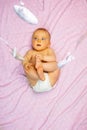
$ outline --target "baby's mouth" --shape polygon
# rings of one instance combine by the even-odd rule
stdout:
[[[37,44],[37,46],[42,46],[39,44]]]

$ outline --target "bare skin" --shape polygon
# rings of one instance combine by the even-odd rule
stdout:
[[[53,86],[55,84],[59,77],[60,71],[57,65],[55,53],[54,53],[53,49],[50,48],[50,37],[47,31],[48,30],[40,29],[39,29],[35,31],[32,37],[32,45],[33,49],[28,51],[25,55],[24,58],[25,60],[23,62],[23,66],[26,74],[29,81],[29,83],[31,86],[32,87],[36,84],[38,80],[42,80],[44,81],[45,79],[44,72],[49,74],[48,75],[50,80],[51,86]]]

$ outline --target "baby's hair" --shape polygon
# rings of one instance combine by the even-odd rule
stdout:
[[[48,33],[50,39],[51,37],[51,36],[48,30],[44,28],[39,28],[35,30],[34,33],[37,31],[41,30]]]

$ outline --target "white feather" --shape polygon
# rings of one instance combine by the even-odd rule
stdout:
[[[25,7],[21,5],[14,5],[14,9],[18,16],[24,20],[31,24],[38,24],[38,20],[36,16],[28,9]]]

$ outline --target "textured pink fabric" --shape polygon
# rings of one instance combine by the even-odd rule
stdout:
[[[34,30],[39,27],[43,27],[48,29],[52,36],[51,41],[51,46],[56,51],[57,57],[59,61],[63,59],[67,52],[72,52],[76,59],[69,63],[61,69],[61,74],[55,88],[51,91],[44,93],[36,94],[38,93],[33,92],[29,86],[23,70],[21,62],[16,60],[12,57],[10,53],[10,49],[0,40],[0,130],[87,130],[87,1],[85,0],[24,0],[25,6],[29,9],[38,17],[39,21],[38,25],[31,25],[25,22],[19,18],[16,14],[13,9],[13,5],[18,3],[18,0],[0,0],[0,36],[9,42],[9,47],[17,47],[17,48],[21,55],[24,55],[27,50],[31,48],[31,36]]]

